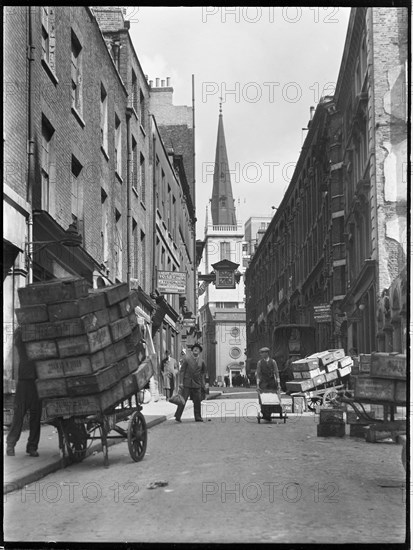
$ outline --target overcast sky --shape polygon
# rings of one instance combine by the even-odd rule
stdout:
[[[126,18],[131,21],[130,30],[133,42],[144,72],[150,80],[171,78],[171,84],[174,89],[174,105],[192,105],[192,74],[195,74],[196,177],[197,238],[204,238],[205,208],[212,195],[212,178],[219,114],[219,98],[222,97],[223,119],[233,192],[237,208],[237,218],[244,223],[250,216],[269,216],[273,214],[272,206],[279,206],[299,155],[310,113],[310,106],[316,106],[322,95],[332,95],[338,75],[344,46],[350,9],[333,7],[246,8],[222,7],[127,7]]]

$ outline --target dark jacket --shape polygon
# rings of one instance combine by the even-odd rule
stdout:
[[[205,381],[205,377],[207,373],[205,362],[199,357],[195,359],[195,357],[191,356],[185,356],[182,362],[181,371],[181,379],[184,387],[190,388],[199,389],[204,386]]]

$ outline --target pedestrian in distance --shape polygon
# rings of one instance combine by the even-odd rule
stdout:
[[[14,411],[12,423],[6,439],[7,447],[6,454],[9,456],[15,456],[15,447],[21,435],[25,415],[28,410],[30,412],[29,435],[26,447],[26,453],[32,457],[39,457],[38,446],[40,438],[41,426],[42,403],[38,396],[36,384],[36,374],[34,362],[28,358],[22,338],[22,334],[21,327],[17,327],[15,334],[14,342],[19,358],[18,377],[14,405]]]
[[[280,377],[276,361],[269,356],[270,351],[268,347],[264,347],[259,350],[260,355],[260,359],[257,364],[256,374],[257,388],[260,393],[266,391],[275,392],[279,393],[280,389]],[[268,408],[268,406],[262,405],[262,413],[265,420],[271,420],[271,414]]]
[[[161,371],[163,374],[165,395],[167,400],[173,395],[175,389],[175,385],[176,377],[178,373],[178,365],[176,360],[170,356],[170,350],[165,350],[165,357],[161,364]]]
[[[184,404],[178,405],[175,415],[176,422],[181,422],[181,417],[187,401],[190,396],[194,405],[194,417],[196,422],[203,422],[201,414],[201,392],[205,392],[206,377],[207,371],[205,363],[201,358],[202,346],[196,342],[192,347],[191,353],[186,355],[182,361],[180,372],[180,393],[184,400]]]

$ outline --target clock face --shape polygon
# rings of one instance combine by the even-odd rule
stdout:
[[[223,270],[218,272],[217,285],[219,287],[234,287],[234,272],[230,270]]]

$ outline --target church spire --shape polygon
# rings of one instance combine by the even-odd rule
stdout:
[[[211,204],[212,225],[237,225],[234,202],[230,176],[223,124],[222,105],[222,98],[220,98],[218,131],[213,182],[213,188]]]

